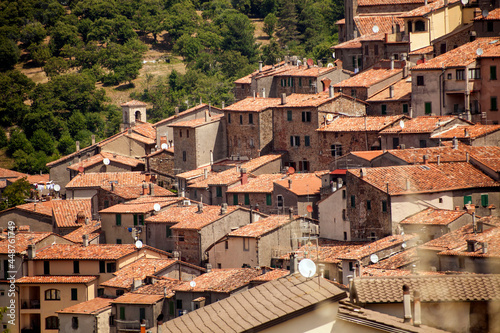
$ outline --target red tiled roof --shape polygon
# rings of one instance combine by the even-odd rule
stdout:
[[[223,117],[224,115],[220,114],[222,115],[213,115],[211,116],[209,121],[207,122],[206,123],[205,118],[201,118],[183,121],[181,122],[177,122],[170,125],[170,127],[174,127],[193,128],[198,127],[207,124],[220,121]]]
[[[395,126],[387,128],[381,131],[381,134],[388,134],[397,133],[402,134],[425,133],[431,133],[436,130],[442,127],[452,121],[459,118],[455,116],[421,116],[416,118],[406,119],[405,120],[403,129],[399,126]]]
[[[100,187],[104,190],[114,194],[122,198],[127,200],[139,198],[139,197],[143,196],[143,190],[142,183],[139,183],[135,185],[115,185],[112,191],[110,185]],[[175,194],[169,190],[155,184],[153,184],[154,189],[154,193],[153,197],[164,197],[175,196]],[[147,191],[149,197],[149,187]]]
[[[248,97],[231,105],[226,107],[224,111],[236,112],[241,111],[246,112],[251,111],[256,112],[260,112],[276,106],[281,103],[281,98],[268,98],[256,97],[255,99],[252,97]]]
[[[197,285],[193,288],[190,286],[190,282],[186,282],[174,288],[175,291],[199,292],[203,292],[207,291],[214,292],[229,293],[246,285],[262,273],[260,269],[248,268],[233,268],[231,269],[214,269],[210,272],[199,276],[193,279]]]
[[[414,148],[406,149],[399,149],[389,150],[384,153],[385,154],[394,156],[410,164],[423,164],[423,156],[427,155],[428,159],[428,163],[437,163],[437,158],[439,155],[441,163],[454,162],[466,162],[466,151],[461,149],[453,149],[448,146],[442,146],[440,147]]]
[[[125,214],[130,213],[150,213],[154,211],[154,205],[159,204],[161,208],[163,208],[176,203],[183,199],[175,196],[165,197],[156,197],[145,196],[137,199],[112,206],[99,211],[99,213],[108,213],[112,214],[119,213]]]
[[[170,298],[175,295],[173,289],[184,282],[182,281],[172,278],[164,277],[155,277],[155,280],[153,284],[145,285],[132,292],[132,293],[136,294],[159,295],[164,295],[166,290],[166,298]]]
[[[378,132],[392,125],[403,118],[405,116],[397,115],[395,116],[377,116],[355,117],[336,117],[335,119],[325,126],[320,127],[315,131],[324,132],[358,132],[373,131]]]
[[[149,145],[155,144],[155,139],[149,138],[136,133],[132,133],[128,134],[125,134],[125,136],[129,138],[144,144]]]
[[[500,184],[468,163],[460,162],[450,163],[419,165],[410,165],[370,168],[364,169],[363,181],[391,195],[401,195],[413,193],[424,193],[448,191],[462,189],[492,187],[498,187]],[[352,169],[347,171],[357,177],[360,177],[360,169]]]
[[[82,211],[85,215],[85,217],[91,219],[92,215],[91,208],[91,199],[73,199],[71,200],[54,200],[52,206],[53,204],[53,213],[55,224],[58,228],[71,227],[78,227],[82,225],[77,223],[77,214]]]
[[[469,138],[473,139],[487,135],[500,130],[500,125],[489,125],[475,124],[470,126],[458,125],[454,126],[442,132],[431,135],[433,139],[434,138],[451,139],[455,137],[461,139]]]
[[[207,104],[202,103],[184,111],[179,113],[178,115],[174,115],[172,116],[162,120],[154,124],[153,126],[156,127],[165,123],[167,123],[173,120],[182,116],[197,112],[201,109],[205,108],[209,108]],[[218,108],[211,106],[211,109],[215,110],[219,112],[222,112],[222,110]],[[200,117],[204,118],[204,116],[200,114]]]
[[[35,203],[35,202],[28,203],[16,206],[15,209],[23,210],[31,213],[31,212],[43,215],[50,217],[52,217],[52,212],[53,202],[58,201],[56,200],[51,200],[49,201],[40,201]]]
[[[362,15],[364,16],[355,16],[354,19],[355,24],[360,35],[365,35],[373,33],[373,27],[376,26],[379,28],[379,33],[391,33],[393,26],[399,24],[401,31],[405,30],[404,20],[393,15],[372,15],[368,16]],[[358,5],[359,7],[359,0]]]
[[[101,187],[110,186],[110,181],[118,181],[118,185],[134,185],[141,184],[145,179],[145,175],[140,172],[111,172],[107,173],[85,173],[79,174],[72,179],[66,186],[66,188],[78,188],[97,187]]]
[[[34,260],[117,260],[126,256],[137,252],[137,248],[132,244],[103,244],[95,245],[91,244],[87,246],[67,244],[54,244],[37,252]]]
[[[288,215],[271,215],[271,216],[261,219],[255,222],[241,227],[236,230],[229,233],[229,236],[238,237],[245,237],[256,238],[261,237],[268,233],[285,225],[292,222],[292,221]],[[297,215],[294,216],[294,220],[300,217]]]
[[[245,76],[234,81],[235,84],[251,84],[252,78],[254,74],[255,73],[252,73]]]
[[[343,255],[339,256],[339,259],[344,259],[359,260],[367,257],[374,253],[382,250],[386,248],[393,247],[403,243],[417,237],[415,234],[406,234],[404,235],[394,235],[385,237],[374,242],[369,243],[352,251],[348,253],[344,253]]]
[[[433,45],[429,45],[415,50],[410,52],[409,55],[422,55],[429,54],[433,52],[434,52],[434,47]]]
[[[488,15],[485,17],[481,14],[473,19],[477,21],[482,20],[500,20],[500,8],[495,8],[490,11],[488,11]]]
[[[279,185],[298,196],[311,195],[319,194],[322,184],[321,178],[317,174],[313,173],[307,173],[303,174],[294,174],[287,177],[287,178],[276,181],[274,183]],[[292,179],[291,189],[289,185],[289,179]]]
[[[91,241],[100,235],[101,231],[101,222],[99,221],[92,221],[87,225],[83,225],[77,229],[66,235],[63,237],[75,243],[83,243],[83,239],[82,236],[84,235],[88,235],[89,242],[90,241]]]
[[[0,178],[15,178],[27,176],[27,174],[21,173],[16,171],[3,168],[0,168]]]
[[[15,235],[15,243],[13,244],[9,243],[9,238],[4,238],[0,240],[0,254],[8,254],[10,249],[14,245],[15,249],[15,253],[20,253],[26,251],[29,244],[35,244],[44,239],[52,234],[51,232],[17,232]]]
[[[50,175],[48,174],[37,174],[33,175],[27,175],[26,180],[31,184],[36,184],[38,183],[45,184],[50,182]]]
[[[290,270],[278,269],[274,269],[269,271],[262,275],[258,276],[250,281],[254,282],[266,282],[271,281],[290,274]]]
[[[447,0],[445,5],[445,0],[437,0],[433,2],[428,4],[414,9],[399,16],[399,17],[404,18],[419,17],[423,17],[435,11],[451,5],[460,2],[459,0]]]
[[[177,262],[175,259],[161,259],[141,258],[113,273],[114,277],[102,283],[101,286],[126,289],[130,289],[133,283],[134,279],[139,279],[144,280],[148,276],[153,274]]]
[[[198,206],[193,206],[181,207],[172,207],[166,210],[162,217],[165,221],[170,220],[171,221],[177,219],[178,223],[173,226],[172,229],[180,229],[199,230],[226,215],[240,208],[237,206],[227,206],[227,213],[222,215],[220,206],[215,206],[203,205],[203,212],[198,212]],[[172,216],[173,212],[178,214],[181,216]],[[183,207],[186,210],[182,210]]]
[[[74,163],[66,168],[73,170],[78,171],[81,166],[86,169],[97,164],[103,163],[104,158],[108,158],[111,162],[128,166],[132,167],[136,167],[141,164],[144,165],[144,161],[139,160],[131,157],[119,155],[107,152],[101,152],[101,153],[94,155],[89,158],[84,160],[79,163]]]
[[[235,186],[227,190],[226,193],[272,193],[274,185],[273,182],[285,176],[281,174],[262,174],[254,178],[249,178],[247,184]]]
[[[328,73],[336,69],[333,67],[317,67],[315,66],[309,67],[306,65],[302,65],[298,66],[289,66],[289,70],[275,74],[275,77],[289,77],[287,76],[296,77],[317,77]]]
[[[280,104],[276,106],[276,108],[309,107],[318,107],[322,105],[335,100],[341,97],[346,98],[351,100],[355,100],[361,103],[365,103],[364,102],[342,93],[335,93],[333,98],[329,98],[329,91],[325,91],[315,94],[293,94],[286,97],[286,104]]]
[[[384,0],[358,0],[358,6],[377,6],[388,5],[392,6],[396,5],[413,4],[424,3],[424,0],[392,0],[388,2]],[[430,0],[427,2],[431,3],[436,0]]]
[[[463,244],[459,247],[452,249],[448,249],[438,253],[438,255],[443,256],[445,255],[450,256],[460,256],[477,257],[481,257],[485,258],[487,257],[500,258],[500,228],[495,227],[476,234],[472,234],[465,236],[465,241],[472,241],[476,242],[480,244],[475,251],[469,251],[467,243]],[[483,250],[484,243],[487,243],[487,251],[485,254]]]
[[[383,259],[379,261],[375,264],[369,265],[369,268],[396,270],[409,265],[419,260],[417,253],[417,248],[413,247],[405,251],[400,252],[391,256],[388,258]],[[408,271],[409,275],[412,272]]]
[[[317,248],[315,244],[302,246],[298,250],[294,251],[296,254],[298,259],[309,258],[316,260],[316,258],[319,262],[334,263],[338,263],[341,261],[340,258],[363,247],[366,242],[356,242],[338,241],[321,239]],[[286,254],[280,258],[282,259],[286,259],[290,258],[290,254]]]
[[[132,293],[128,292],[130,293],[126,293],[119,297],[111,301],[112,304],[155,304],[164,298],[164,296],[162,295],[152,295]]]
[[[136,124],[133,128],[132,126],[132,131],[146,138],[152,139],[155,140],[156,138],[156,131],[153,125],[153,124],[147,122],[137,121],[136,120]]]
[[[351,152],[351,154],[366,160],[369,161],[370,161],[379,156],[383,154],[383,151],[379,150],[380,151],[355,151]]]
[[[147,104],[143,102],[136,100],[132,100],[121,104],[121,106],[147,106]]]
[[[475,61],[478,56],[476,52],[480,47],[483,51],[483,54],[493,48],[499,52],[500,48],[497,47],[500,43],[499,39],[494,37],[486,37],[482,38],[478,38],[455,49],[449,51],[425,62],[411,68],[412,71],[425,70],[431,70],[449,68],[464,67]]]
[[[96,297],[96,298],[68,307],[56,312],[56,313],[67,314],[97,314],[103,311],[107,310],[111,308],[111,303],[112,299],[108,298]]]
[[[435,209],[430,207],[409,217],[400,222],[400,224],[415,224],[422,225],[420,224],[431,225],[447,225],[453,222],[467,213],[466,211],[447,210],[441,209]]]
[[[362,47],[362,43],[360,42],[367,41],[385,41],[385,33],[381,32],[377,33],[370,33],[353,39],[334,46],[331,48],[336,49],[358,49]]]
[[[366,102],[374,102],[395,101],[402,100],[409,101],[411,98],[412,86],[411,79],[410,77],[404,78],[400,80],[391,86],[393,89],[393,97],[390,97],[390,86],[381,91],[373,95]]]
[[[401,68],[397,68],[393,69],[387,68],[373,68],[364,71],[352,77],[334,85],[334,87],[340,88],[351,87],[369,87],[388,78],[398,74],[404,70]]]
[[[97,280],[98,277],[96,276],[72,275],[64,276],[49,275],[51,276],[25,276],[18,279],[16,281],[17,284],[60,284],[85,284]]]

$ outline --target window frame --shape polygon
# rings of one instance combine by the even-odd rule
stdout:
[[[417,75],[417,86],[425,86],[425,80],[423,75]]]
[[[50,289],[45,290],[44,294],[46,302],[47,301],[59,301],[61,300],[60,291],[59,289],[52,288]]]
[[[71,288],[71,300],[74,301],[78,301],[78,289],[76,288]]]
[[[45,329],[48,330],[55,330],[59,329],[60,325],[60,322],[58,316],[49,316],[45,318]]]

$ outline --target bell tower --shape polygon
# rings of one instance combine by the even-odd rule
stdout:
[[[121,104],[122,110],[122,130],[135,126],[136,121],[146,122],[146,108],[147,104],[140,101],[135,100],[131,100],[131,101]]]

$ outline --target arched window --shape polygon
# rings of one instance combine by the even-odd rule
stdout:
[[[59,329],[59,320],[57,316],[50,316],[45,318],[45,329]]]
[[[60,291],[56,289],[49,289],[45,291],[45,300],[60,300]]]
[[[135,114],[135,120],[141,120],[141,113],[140,111],[136,111]]]
[[[415,31],[425,31],[425,22],[421,20],[419,20],[415,22]]]
[[[278,195],[277,198],[277,204],[278,208],[283,208],[284,206],[284,200],[282,195]]]

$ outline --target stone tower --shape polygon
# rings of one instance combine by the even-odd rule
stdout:
[[[122,110],[122,129],[130,128],[134,126],[137,120],[142,122],[146,122],[146,108],[147,104],[140,101],[135,100],[131,100],[131,101],[121,104]]]

